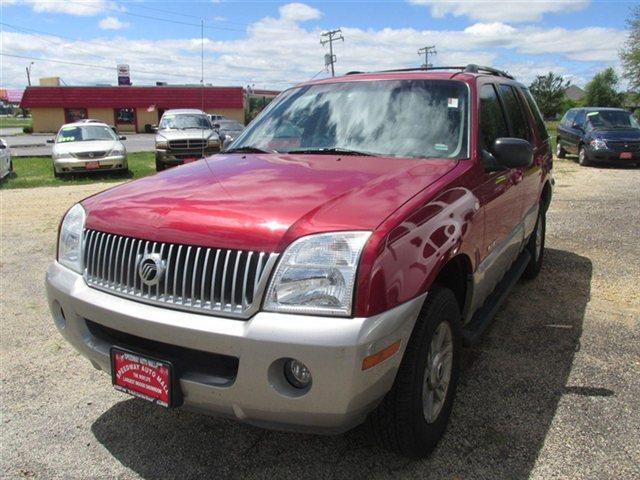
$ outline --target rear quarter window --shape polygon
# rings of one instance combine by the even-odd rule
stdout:
[[[522,107],[523,107],[515,89],[511,85],[501,84],[499,88],[504,102],[506,113],[510,121],[512,133],[514,137],[526,140],[530,140],[530,133],[527,121]]]
[[[541,113],[538,106],[529,90],[527,89],[522,89],[525,98],[533,115],[535,123],[541,139],[545,140],[549,138],[549,135]]]

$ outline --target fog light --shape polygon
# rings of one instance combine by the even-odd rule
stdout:
[[[300,389],[306,388],[310,385],[312,377],[310,371],[305,364],[294,359],[288,359],[284,366],[285,376],[288,382],[293,386]]]

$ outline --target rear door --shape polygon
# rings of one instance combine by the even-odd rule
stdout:
[[[576,121],[580,110],[576,109],[571,111],[571,115],[567,116],[567,124],[564,126],[565,132],[564,136],[566,137],[566,145],[565,149],[569,152],[574,154],[578,154],[578,147],[581,137],[581,132],[576,126]]]

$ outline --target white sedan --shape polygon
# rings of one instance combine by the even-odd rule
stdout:
[[[13,168],[11,156],[11,151],[7,143],[2,139],[0,139],[0,179],[3,179],[13,171]]]

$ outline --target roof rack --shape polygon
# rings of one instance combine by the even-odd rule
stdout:
[[[469,64],[465,66],[448,66],[426,67],[419,67],[399,69],[394,69],[381,71],[380,73],[393,72],[427,71],[440,70],[459,70],[459,73],[485,73],[510,79],[514,79],[514,77],[506,72],[490,67],[480,66],[473,64]],[[347,75],[357,74],[362,72],[348,72]]]

